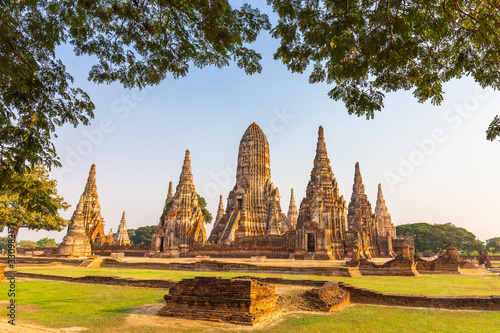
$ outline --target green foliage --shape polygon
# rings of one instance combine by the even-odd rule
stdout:
[[[8,237],[0,237],[0,253],[2,253],[5,249],[5,251],[8,250]]]
[[[495,237],[487,240],[486,241],[486,248],[491,249],[489,248],[493,248],[494,249],[489,252],[500,253],[500,237]]]
[[[127,229],[127,232],[130,240],[131,239],[135,236],[135,229]]]
[[[156,228],[156,226],[147,226],[143,227],[140,227],[136,229],[130,229],[133,230],[133,234],[131,237],[129,232],[129,237],[131,241],[134,245],[149,245],[151,244],[152,236]]]
[[[207,206],[206,200],[198,194],[198,205],[201,209],[204,217],[205,223],[209,224],[211,223],[213,218],[211,213],[206,209],[206,204]]]
[[[44,0],[40,1],[2,1],[0,8],[0,149],[0,183],[7,179],[11,172],[25,172],[29,165],[42,164],[48,167],[60,165],[51,138],[56,128],[65,124],[88,124],[93,115],[94,105],[87,94],[82,89],[73,86],[73,79],[62,62],[57,56],[55,50],[61,44],[71,44],[76,55],[91,55],[98,61],[89,72],[89,80],[99,83],[110,83],[117,81],[127,88],[158,84],[170,74],[175,78],[187,75],[190,65],[201,68],[210,65],[220,67],[227,66],[232,60],[249,75],[261,71],[260,54],[245,46],[254,42],[260,31],[270,29],[268,17],[246,3],[239,9],[232,9],[227,0],[201,1],[154,1],[102,0],[96,1]]]
[[[36,166],[30,173],[20,174],[15,174],[8,185],[4,184],[0,188],[0,230],[7,226],[15,230],[16,237],[19,228],[24,227],[35,230],[55,230],[60,231],[69,223],[61,217],[58,212],[61,209],[66,210],[69,206],[62,197],[58,196],[56,186],[56,181],[49,179],[48,171],[44,167]]]
[[[500,5],[495,1],[451,1],[429,0],[358,1],[353,3],[346,1],[295,1],[267,0],[279,17],[279,22],[272,30],[272,36],[280,40],[280,46],[274,56],[285,64],[290,71],[301,73],[310,70],[309,83],[325,82],[336,86],[327,94],[335,100],[342,100],[350,113],[370,119],[374,117],[374,112],[382,110],[385,93],[401,90],[413,90],[413,94],[421,104],[429,99],[434,106],[441,104],[443,97],[443,84],[453,79],[470,76],[483,87],[500,88],[500,28]],[[492,140],[500,134],[500,120],[496,117],[488,131],[488,139]]]
[[[55,240],[56,239],[50,238],[45,237],[37,241],[36,244],[37,247],[57,247],[58,245]]]
[[[414,223],[410,224],[400,225],[396,227],[397,234],[403,236],[413,236],[415,241],[415,247],[418,252],[431,251],[437,253],[443,251],[450,246],[454,246],[460,251],[471,252],[480,248],[484,244],[477,239],[475,235],[463,228],[457,227],[451,223],[441,224]]]
[[[22,240],[18,242],[18,247],[24,248],[27,247],[36,247],[36,243],[30,240]]]

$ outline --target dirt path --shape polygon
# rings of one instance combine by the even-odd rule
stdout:
[[[59,333],[78,332],[82,332],[88,329],[84,327],[73,327],[61,329],[55,329],[34,325],[20,323],[16,321],[16,324],[14,325],[9,324],[7,320],[2,319],[0,322],[0,332],[11,333]]]

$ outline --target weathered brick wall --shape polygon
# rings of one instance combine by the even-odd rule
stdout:
[[[78,265],[85,261],[86,259],[65,258],[61,257],[55,258],[50,258],[34,256],[35,257],[27,256],[16,256],[16,266],[23,264],[29,265],[30,264],[50,264],[55,261],[59,262],[63,265]],[[0,257],[0,263],[7,263],[7,257],[3,256],[5,257]]]
[[[41,247],[31,248],[27,247],[29,248],[18,248],[17,251],[18,254],[25,254],[26,251],[44,251],[44,252],[43,256],[56,255],[58,254],[58,247]]]
[[[159,269],[170,270],[193,271],[231,272],[256,273],[296,274],[303,275],[338,276],[346,277],[351,275],[352,268],[342,267],[310,267],[278,266],[256,265],[240,263],[231,263],[212,260],[204,260],[193,263],[172,263],[138,262],[134,263],[130,262],[120,262],[113,259],[106,259],[102,262],[101,267],[126,268]]]
[[[92,246],[92,250],[95,255],[106,256],[110,256],[111,253],[124,253],[126,257],[145,257],[146,253],[151,252],[151,247],[142,245],[123,245],[123,246],[103,244],[102,246],[94,245]]]
[[[500,295],[486,296],[428,296],[418,295],[398,294],[382,293],[367,289],[355,287],[343,282],[339,282],[339,286],[350,293],[350,299],[352,303],[371,304],[377,305],[398,306],[415,307],[438,308],[462,310],[481,310],[500,311]]]
[[[15,277],[33,278],[38,279],[58,281],[79,283],[98,284],[114,285],[153,288],[168,289],[178,282],[171,280],[150,279],[146,280],[141,280],[129,278],[124,278],[109,276],[94,276],[74,277],[40,274],[31,273],[17,272]]]
[[[477,260],[479,256],[472,256],[460,255],[460,258],[465,260],[466,259]],[[500,261],[500,255],[489,255],[490,262],[491,261]]]
[[[276,312],[276,303],[279,297],[275,295],[275,286],[267,285],[251,279],[223,279],[215,277],[197,277],[193,279],[185,279],[170,288],[169,294],[164,297],[166,304],[158,313],[159,315],[191,319],[233,323],[237,324],[252,325],[267,318]]]

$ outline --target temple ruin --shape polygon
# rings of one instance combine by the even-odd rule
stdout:
[[[129,245],[131,244],[128,233],[127,228],[125,214],[125,210],[122,215],[122,216],[119,227],[118,226],[118,231],[115,237],[115,241],[118,246],[124,246]]]
[[[339,195],[338,185],[333,173],[327,153],[323,127],[319,126],[318,139],[316,153],[310,178],[306,191],[306,197],[301,201],[296,231],[296,253],[315,253],[316,259],[344,259],[344,251],[343,236],[347,226],[347,210],[345,201],[343,197]]]
[[[348,257],[355,259],[368,259],[379,256],[394,257],[393,238],[401,249],[402,242],[395,238],[395,229],[385,202],[380,184],[376,208],[374,213],[365,191],[358,162],[355,167],[353,190],[349,206],[339,191],[338,184],[332,170],[326,147],[323,127],[319,127],[315,158],[306,191],[298,212],[292,188],[287,216],[281,210],[279,190],[271,181],[269,144],[264,133],[256,123],[251,123],[240,140],[235,186],[227,197],[227,206],[225,210],[222,195],[219,201],[219,206],[213,228],[207,243],[202,242],[204,233],[202,217],[199,213],[193,184],[188,151],[176,194],[172,195],[171,184],[160,223],[153,237],[153,249],[163,256],[184,256],[207,255],[230,257],[262,255],[280,258],[339,260]]]
[[[228,196],[226,213],[213,229],[208,242],[220,245],[229,245],[235,242],[235,239],[250,236],[281,235],[293,228],[285,215],[281,210],[279,191],[271,181],[271,176],[269,146],[267,139],[264,133],[256,123],[252,123],[248,128],[240,141],[236,179],[236,184]]]
[[[355,172],[353,190],[348,208],[348,230],[346,233],[346,253],[350,256],[370,259],[377,256],[379,252],[377,243],[378,231],[377,225],[378,225],[377,217],[372,211],[371,205],[365,192],[358,161],[355,166]]]
[[[89,257],[92,253],[90,239],[87,234],[85,226],[84,215],[84,195],[81,195],[78,205],[71,218],[67,233],[59,247],[59,255],[71,257]]]
[[[391,216],[389,212],[383,195],[382,188],[381,184],[379,182],[378,187],[377,201],[375,208],[375,215],[377,216],[378,224],[378,234],[381,236],[388,236],[394,238],[396,237],[396,228],[392,222]]]
[[[170,256],[176,257],[188,251],[190,247],[196,244],[204,245],[206,238],[206,234],[204,226],[204,217],[198,202],[198,198],[193,181],[193,176],[191,170],[190,152],[186,149],[182,170],[176,190],[175,194],[171,195],[171,182],[169,186],[169,191],[162,216],[153,236],[152,245],[155,251],[158,251]]]
[[[287,215],[287,217],[292,227],[295,229],[297,225],[298,215],[299,215],[298,212],[295,200],[294,191],[293,187],[291,190],[291,192],[289,208]]]
[[[89,237],[92,245],[103,245],[106,241],[107,236],[104,231],[104,220],[101,215],[101,208],[98,199],[96,183],[96,169],[95,164],[93,164],[89,173],[88,179],[83,194],[83,216],[86,233]]]

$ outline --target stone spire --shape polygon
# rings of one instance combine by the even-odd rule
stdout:
[[[388,236],[392,238],[396,238],[396,229],[392,221],[391,216],[388,210],[383,194],[381,185],[379,182],[378,187],[378,191],[377,200],[375,208],[375,215],[377,216],[378,224],[378,236]]]
[[[103,245],[106,241],[106,235],[104,231],[104,221],[101,215],[101,208],[98,199],[96,183],[96,168],[94,163],[91,167],[85,188],[83,194],[83,215],[86,232],[90,239],[92,245]]]
[[[84,196],[82,195],[75,211],[74,212],[69,225],[67,233],[59,247],[59,255],[75,257],[88,257],[92,255],[90,241],[88,235],[87,237],[84,221]]]
[[[193,183],[193,177],[191,169],[190,151],[186,149],[185,154],[185,156],[181,174],[179,178],[179,184],[178,186],[182,184],[182,185],[189,186],[194,186]]]
[[[348,208],[348,219],[349,231],[356,233],[357,246],[359,247],[360,255],[363,257],[371,257],[376,256],[378,252],[377,241],[377,219],[376,215],[372,213],[371,205],[366,195],[360,171],[359,162],[357,162],[355,166],[355,173],[354,178],[353,191]]]
[[[221,194],[220,197],[217,213],[216,218],[214,224],[214,228],[216,227],[222,218],[225,212],[224,209],[223,201],[223,197]]]
[[[322,126],[320,126],[318,132],[318,138],[316,151],[316,155],[314,161],[314,168],[317,169],[325,168],[331,170],[330,161],[327,155],[326,142],[325,144],[324,134],[324,130]]]
[[[301,202],[297,224],[297,232],[299,235],[298,247],[302,250],[309,252],[316,252],[316,255],[320,255],[326,259],[339,259],[343,258],[343,234],[347,219],[347,213],[344,199],[339,194],[338,185],[333,173],[328,156],[324,136],[324,131],[321,125],[318,131],[318,138],[315,158],[306,191],[306,196]],[[312,244],[305,244],[306,234],[314,231],[315,235],[315,242],[314,251]]]
[[[290,202],[287,217],[290,223],[293,227],[295,229],[297,224],[298,214],[298,212],[294,196],[294,190],[292,187],[291,191]]]
[[[125,214],[125,210],[122,215],[122,216],[118,230],[116,240],[119,246],[128,245],[131,243],[128,234],[127,228]]]
[[[281,211],[279,200],[279,193],[272,183],[271,178],[269,145],[266,136],[259,126],[254,122],[247,129],[243,135],[239,146],[236,184],[228,197],[226,213],[216,228],[214,227],[208,241],[219,244],[229,244],[239,237],[265,235],[269,225],[273,226],[271,234],[279,233],[292,228],[285,216]],[[269,217],[270,213],[273,217]]]
[[[198,204],[198,198],[193,181],[193,177],[191,169],[190,151],[186,150],[182,169],[176,191],[167,210],[163,212],[160,224],[153,235],[152,243],[153,249],[163,252],[167,252],[172,256],[179,255],[180,252],[188,250],[191,246],[204,244],[206,239],[204,224],[204,217],[201,209]]]
[[[365,189],[363,184],[361,175],[360,171],[359,162],[356,162],[355,167],[355,172],[353,188],[353,196],[366,196],[365,193]]]
[[[173,184],[171,180],[170,182],[169,182],[168,193],[165,204],[166,204],[172,200],[173,196]]]

